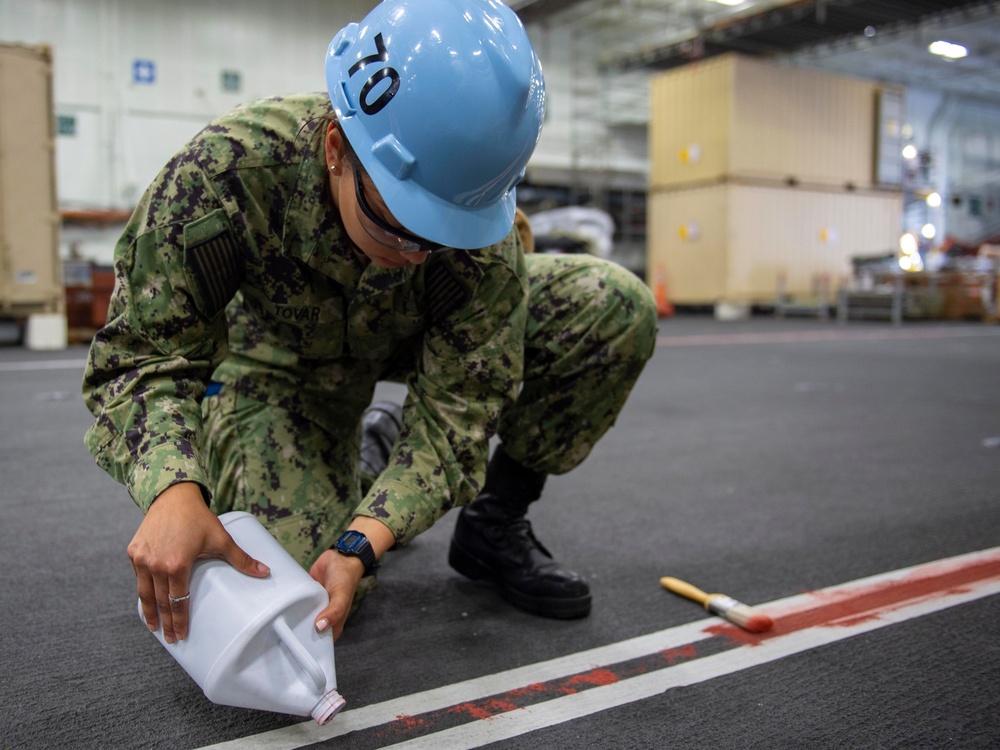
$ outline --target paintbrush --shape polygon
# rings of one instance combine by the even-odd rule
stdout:
[[[690,584],[673,577],[661,577],[660,582],[663,587],[672,592],[701,604],[710,612],[729,621],[750,632],[760,633],[771,629],[774,623],[772,619],[751,607],[723,594],[709,594]]]

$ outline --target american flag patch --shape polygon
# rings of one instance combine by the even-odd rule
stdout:
[[[241,286],[243,280],[244,272],[240,251],[230,232],[226,231],[207,240],[186,248],[186,260],[190,275],[197,285],[199,309],[208,317],[213,317],[223,310]]]

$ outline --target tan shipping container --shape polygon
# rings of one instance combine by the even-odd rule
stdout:
[[[59,219],[55,183],[55,128],[52,100],[52,61],[49,47],[0,44],[0,315],[7,317],[26,317],[31,314],[61,312],[64,308],[59,257]]]
[[[734,178],[807,185],[867,188],[875,185],[878,84],[789,67],[731,54],[659,74],[651,84],[650,158],[652,188],[671,188]]]
[[[724,184],[680,190],[654,192],[650,197],[647,269],[663,277],[671,303],[684,305],[774,303],[781,283],[789,297],[807,297],[815,293],[816,280],[823,275],[829,280],[831,296],[851,271],[851,257],[892,253],[898,241],[903,202],[899,193],[859,193],[794,189],[732,182]]]

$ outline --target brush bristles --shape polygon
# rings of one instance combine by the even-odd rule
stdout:
[[[750,632],[757,633],[764,632],[771,629],[774,623],[771,618],[744,604],[727,596],[722,595],[711,597],[705,607],[711,612]]]

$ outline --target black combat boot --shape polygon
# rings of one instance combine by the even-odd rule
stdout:
[[[362,417],[362,434],[360,448],[359,466],[363,475],[367,474],[371,481],[378,477],[386,467],[391,450],[399,435],[402,425],[402,407],[392,402],[380,401],[372,404],[365,411]]]
[[[521,466],[498,447],[489,464],[484,488],[475,501],[462,510],[457,521],[449,553],[449,565],[467,578],[492,584],[506,600],[524,611],[546,617],[568,619],[586,616],[591,608],[591,596],[588,583],[574,572],[560,566],[545,547],[535,538],[530,523],[525,517],[529,504],[539,498],[547,476]]]

